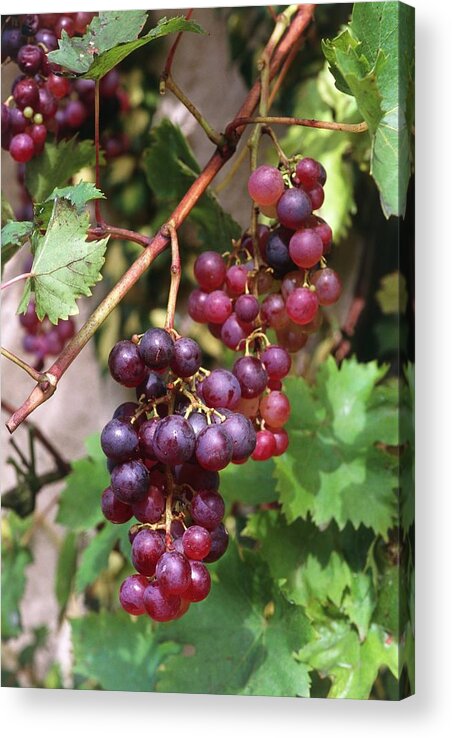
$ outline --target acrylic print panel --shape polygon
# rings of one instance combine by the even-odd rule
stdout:
[[[2,535],[3,686],[297,697],[398,700],[414,693],[413,175],[414,10],[401,2],[362,3],[247,7],[4,16],[2,28],[2,175],[2,285],[4,445]]]

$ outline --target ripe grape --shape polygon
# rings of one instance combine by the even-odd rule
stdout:
[[[193,525],[183,532],[182,541],[185,554],[190,560],[203,560],[210,552],[212,544],[211,536],[206,529],[198,525]]]
[[[320,305],[330,305],[336,302],[340,297],[342,289],[342,283],[337,273],[333,270],[329,268],[325,268],[317,271],[312,275],[311,282],[315,287]]]
[[[245,356],[236,360],[233,368],[233,372],[239,383],[242,397],[249,399],[260,395],[267,385],[268,377],[267,372],[261,361],[255,357],[251,356]]]
[[[148,371],[144,380],[140,383],[136,389],[136,393],[137,399],[143,398],[147,401],[152,401],[165,395],[167,391],[166,384],[162,378],[156,373],[152,371]]]
[[[176,340],[174,344],[174,354],[170,366],[173,372],[180,377],[189,377],[194,375],[200,368],[202,359],[201,350],[198,343],[192,339],[183,337]]]
[[[291,359],[288,352],[280,346],[276,345],[269,345],[264,351],[260,357],[270,379],[274,379],[278,380],[284,378],[289,373],[291,365]]]
[[[144,593],[149,584],[148,580],[144,575],[136,574],[128,577],[122,582],[119,593],[119,600],[123,609],[130,614],[137,616],[145,613],[146,611],[144,604]]]
[[[283,193],[285,188],[283,177],[277,168],[271,166],[263,165],[253,171],[248,180],[248,191],[252,199],[260,205],[268,206],[276,204]]]
[[[289,252],[290,256],[297,266],[307,269],[312,267],[318,263],[323,254],[323,243],[320,237],[315,231],[308,228],[304,228],[296,231],[290,240],[289,247]]]
[[[150,530],[145,528],[139,531],[133,538],[131,556],[133,565],[138,572],[146,576],[154,576],[157,563],[165,551],[165,542],[164,535],[159,531]]]
[[[271,431],[275,439],[276,445],[276,449],[272,456],[279,456],[283,454],[287,449],[289,445],[289,437],[286,430],[282,428],[274,429],[272,427]]]
[[[107,457],[117,462],[125,461],[135,456],[138,449],[138,436],[131,424],[119,419],[113,419],[104,426],[101,435],[101,446],[104,453]]]
[[[233,410],[239,402],[241,394],[240,384],[236,377],[232,373],[227,370],[221,369],[215,369],[210,374],[202,383],[202,392],[205,403],[212,408],[224,407]]]
[[[261,316],[263,321],[273,328],[277,329],[281,328],[288,323],[289,318],[288,317],[284,300],[280,293],[271,293],[264,300],[261,307]]]
[[[42,50],[38,45],[28,44],[21,47],[17,56],[17,63],[22,72],[28,75],[33,76],[38,73],[42,63],[43,55]]]
[[[121,524],[127,522],[132,516],[133,512],[130,506],[120,501],[115,495],[110,487],[107,487],[102,494],[101,503],[102,512],[105,518],[109,521],[116,524]]]
[[[197,289],[192,291],[189,297],[188,304],[188,313],[193,320],[199,323],[207,323],[207,321],[205,309],[208,293]]]
[[[133,342],[126,340],[122,340],[115,344],[109,355],[108,363],[110,372],[113,378],[118,382],[127,387],[136,387],[143,381],[146,375],[146,367],[137,346]]]
[[[221,255],[213,251],[206,251],[199,255],[196,260],[194,266],[194,271],[195,277],[202,290],[209,292],[219,289],[223,284],[226,274],[226,266]]]
[[[221,327],[220,338],[227,347],[233,350],[240,350],[245,346],[244,342],[247,337],[252,331],[252,327],[248,326],[240,321],[235,313],[232,313],[226,320]]]
[[[198,525],[210,531],[215,530],[219,525],[224,515],[225,509],[224,502],[221,496],[216,492],[212,490],[202,490],[193,497],[191,504],[191,512],[194,522]]]
[[[270,234],[266,248],[266,260],[268,265],[274,270],[275,276],[280,277],[296,268],[294,263],[290,257],[289,250],[289,243],[292,232],[284,228],[278,228]]]
[[[269,394],[264,396],[260,403],[260,410],[261,416],[267,425],[273,428],[281,428],[289,419],[291,410],[289,400],[285,394],[279,391],[271,391]]]
[[[155,457],[163,463],[173,465],[181,464],[192,456],[195,448],[195,434],[193,429],[189,422],[180,416],[174,415],[169,415],[160,421],[154,436],[153,442],[153,446]]]
[[[248,276],[248,270],[242,265],[235,265],[226,270],[225,283],[228,294],[232,297],[235,297],[241,295],[245,292]]]
[[[318,184],[307,192],[308,195],[311,201],[312,205],[312,209],[315,210],[319,209],[322,205],[324,201],[324,192],[323,187],[319,184]]]
[[[31,160],[35,152],[35,144],[31,136],[26,133],[19,133],[12,137],[9,146],[9,152],[14,160],[20,163],[25,163]]]
[[[170,335],[164,330],[160,328],[151,328],[144,333],[139,344],[139,352],[145,364],[151,369],[163,369],[168,367],[173,359],[174,355],[174,343]]]
[[[256,461],[262,461],[267,460],[273,456],[276,450],[276,441],[274,435],[268,430],[263,430],[257,431],[256,446],[251,458]]]
[[[315,316],[317,312],[319,303],[317,296],[315,292],[306,287],[302,287],[294,290],[289,296],[286,303],[287,312],[292,321],[299,325],[304,325],[309,323]]]
[[[233,447],[231,439],[227,433],[220,427],[216,425],[210,425],[201,432],[196,440],[196,445],[195,452],[198,463],[205,469],[213,471],[219,471],[227,466],[231,462],[233,451]]]
[[[230,298],[221,290],[215,290],[209,293],[205,305],[205,312],[206,318],[209,323],[219,324],[223,324],[227,318],[232,314],[232,303]]]
[[[235,304],[234,309],[238,320],[244,323],[252,323],[257,317],[259,313],[259,308],[260,308],[258,300],[252,295],[243,294],[239,296]]]
[[[178,596],[168,595],[164,594],[158,583],[153,580],[145,590],[143,600],[146,611],[151,618],[158,622],[166,622],[176,618],[181,606],[181,598]]]
[[[210,532],[211,539],[212,543],[210,552],[204,559],[204,563],[213,563],[223,556],[228,547],[229,541],[229,535],[223,523],[220,523],[219,526]]]
[[[151,484],[148,490],[147,496],[132,505],[133,516],[142,523],[157,523],[161,518],[165,509],[165,497],[160,487]]]
[[[188,588],[184,593],[184,597],[190,602],[199,602],[205,599],[209,594],[211,587],[211,577],[205,565],[199,561],[189,561],[190,571],[190,583]]]
[[[314,187],[319,182],[321,175],[321,166],[316,160],[307,157],[302,159],[297,163],[295,172],[298,180],[301,185],[308,190]]]
[[[304,222],[312,213],[312,205],[309,196],[302,189],[292,188],[285,191],[278,202],[277,207],[277,215],[280,222],[285,227],[296,230],[303,226]]]
[[[190,584],[190,565],[186,557],[176,551],[163,553],[156,566],[156,578],[162,592],[166,595],[174,596],[175,595],[182,595],[188,588]]]
[[[221,424],[221,428],[231,438],[232,444],[232,461],[239,461],[247,459],[254,450],[256,443],[256,433],[252,424],[249,420],[239,413],[233,413]]]
[[[137,460],[131,460],[121,463],[114,467],[111,474],[111,486],[118,499],[128,504],[133,504],[145,496],[147,492],[149,483],[149,472],[143,463]]]
[[[39,87],[36,81],[30,77],[26,77],[18,80],[13,87],[13,97],[16,104],[19,109],[24,110],[24,108],[30,107],[33,109],[37,109],[39,104]]]
[[[160,418],[151,418],[150,420],[146,420],[140,425],[139,432],[139,443],[141,454],[147,459],[156,459],[153,446],[154,436],[160,422]]]

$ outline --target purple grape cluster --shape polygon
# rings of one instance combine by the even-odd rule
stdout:
[[[24,164],[42,152],[49,132],[58,140],[72,137],[86,123],[94,118],[94,81],[85,79],[71,80],[61,75],[59,66],[48,61],[47,53],[56,49],[63,30],[70,36],[82,36],[96,13],[79,12],[77,13],[10,16],[2,31],[2,63],[9,58],[18,65],[20,73],[13,82],[11,94],[6,103],[2,104],[1,128],[2,134],[2,146],[16,162]],[[129,109],[128,95],[119,83],[119,72],[112,70],[101,79],[100,94],[105,102],[112,105],[115,110],[125,111]],[[104,135],[103,146],[107,158],[117,156],[127,150],[128,142],[123,135]]]
[[[192,603],[206,599],[210,589],[210,576],[206,565],[220,558],[228,546],[228,534],[222,522],[225,508],[219,489],[219,472],[230,463],[243,463],[255,452],[257,436],[253,423],[238,410],[242,395],[240,377],[222,368],[209,372],[201,367],[201,349],[195,340],[158,328],[151,328],[136,341],[122,340],[114,346],[108,359],[111,376],[125,387],[135,388],[137,402],[127,402],[118,407],[101,433],[101,443],[111,476],[110,486],[102,493],[102,507],[105,518],[114,523],[124,523],[135,517],[137,521],[131,529],[132,562],[137,572],[122,583],[119,596],[122,608],[135,615],[147,613],[154,620],[165,621],[180,617]],[[254,380],[251,376],[244,380],[250,388]]]
[[[58,356],[61,352],[66,342],[74,336],[75,332],[75,321],[70,317],[66,320],[59,320],[56,325],[51,324],[49,320],[40,321],[36,315],[35,302],[31,299],[25,313],[19,316],[19,321],[25,332],[22,340],[22,344],[24,351],[35,355],[35,362],[34,366],[38,371],[42,370],[46,356]]]

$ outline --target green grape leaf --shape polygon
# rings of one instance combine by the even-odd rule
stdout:
[[[65,537],[61,546],[58,558],[55,586],[55,592],[61,614],[66,606],[69,596],[71,592],[77,564],[77,536],[73,531],[69,531]]]
[[[332,681],[332,686],[327,697],[334,698],[367,699],[381,667],[388,667],[394,676],[398,679],[398,645],[388,638],[380,627],[372,625],[364,642],[360,643],[357,633],[346,622],[332,621],[329,625],[318,627],[317,638],[299,651],[298,658],[312,669],[316,669],[321,676],[328,676]]]
[[[2,536],[1,549],[2,557],[1,589],[2,595],[1,620],[1,630],[2,640],[19,636],[22,632],[22,627],[20,609],[21,602],[25,591],[26,581],[26,569],[34,559],[29,548],[21,543],[21,539],[31,522],[30,516],[27,520],[21,520],[14,512],[9,512],[2,520]]]
[[[118,539],[123,533],[124,527],[128,532],[129,524],[117,525],[107,523],[102,530],[94,535],[81,555],[76,574],[75,581],[75,588],[77,592],[81,592],[88,586],[94,582],[103,571],[107,568],[109,556]]]
[[[112,613],[102,612],[98,614],[90,613],[81,618],[70,620],[74,658],[74,673],[89,680],[94,680],[105,690],[134,692],[153,691],[158,668],[166,656],[176,649],[171,643],[158,644],[149,618],[143,617],[134,622],[126,613],[117,611]]]
[[[300,649],[296,644],[309,642],[310,628],[302,609],[288,603],[279,595],[273,592],[266,568],[248,551],[241,560],[235,546],[230,546],[227,555],[220,561],[215,570],[218,580],[213,583],[211,592],[206,601],[191,607],[182,620],[172,622],[161,629],[161,637],[168,638],[180,645],[181,652],[167,659],[156,684],[159,691],[221,694],[234,694],[288,696],[309,696],[309,684],[306,666],[297,662],[293,655]]]
[[[242,465],[231,464],[221,472],[220,480],[221,494],[229,506],[236,502],[240,502],[246,505],[252,505],[272,502],[276,500],[278,496],[276,491],[275,480],[273,476],[274,462],[270,460],[263,462],[257,462],[250,460]]]
[[[347,233],[351,225],[351,217],[356,211],[354,196],[354,187],[353,168],[348,156],[349,150],[357,143],[357,134],[290,126],[281,142],[282,147],[288,156],[302,154],[319,160],[329,173],[325,186],[325,201],[318,213],[331,225],[336,243],[341,240]],[[334,87],[334,79],[325,67],[315,79],[309,79],[297,88],[293,115],[297,117],[318,119],[328,121],[357,122],[361,120],[355,101],[351,98],[337,92]]]
[[[343,603],[343,609],[352,623],[357,627],[361,642],[367,635],[376,603],[376,596],[371,576],[369,573],[359,572],[353,574],[349,586],[349,590],[346,594]]]
[[[75,137],[69,140],[56,143],[46,143],[42,154],[33,158],[26,166],[25,184],[34,202],[42,203],[53,193],[54,189],[62,187],[84,167],[93,166],[95,162],[95,150],[93,142],[89,140],[78,142]],[[101,155],[101,163],[104,163],[104,159]]]
[[[9,221],[1,228],[1,258],[2,272],[5,265],[14,255],[30,238],[33,231],[33,222],[25,221]]]
[[[303,409],[296,411],[296,428],[291,430],[291,443],[285,455],[275,458],[275,474],[283,510],[289,522],[311,515],[314,522],[323,529],[334,519],[342,530],[349,521],[356,529],[362,524],[386,537],[389,529],[395,523],[397,510],[395,491],[398,485],[398,458],[381,446],[385,443],[396,444],[399,438],[398,423],[399,392],[379,392],[376,386],[383,378],[387,370],[373,362],[369,364],[358,364],[355,359],[344,361],[340,369],[331,357],[319,370],[316,385],[310,388],[306,384],[299,392],[298,387],[305,381],[299,378],[287,384],[287,392],[294,408],[308,391],[311,395],[310,410],[303,417]]]
[[[52,214],[54,201],[57,199],[66,199],[75,206],[78,214],[82,214],[87,203],[96,199],[105,199],[105,195],[93,184],[81,180],[78,184],[56,188],[43,203],[36,203],[34,210],[35,218],[41,229],[46,229],[50,220]]]
[[[168,218],[174,208],[199,174],[200,168],[187,142],[180,129],[168,120],[163,120],[160,125],[152,130],[150,145],[143,155],[143,165],[149,185],[154,192],[160,208],[157,219],[160,223]],[[242,230],[229,214],[224,211],[213,193],[207,191],[199,200],[188,216],[188,220],[197,226],[200,239],[208,248],[222,252],[230,249],[232,239],[238,239]]]
[[[104,520],[100,505],[102,491],[109,485],[110,480],[104,459],[99,455],[92,454],[93,437],[90,436],[86,445],[89,441],[89,456],[72,462],[72,470],[66,479],[65,486],[60,495],[57,522],[76,532],[83,532],[94,527]]]
[[[86,238],[89,225],[89,216],[87,211],[80,215],[76,207],[64,199],[57,199],[54,203],[52,213],[46,233],[41,237],[36,231],[33,238],[34,261],[31,270],[33,276],[28,279],[19,307],[18,312],[25,312],[31,296],[31,290],[35,295],[37,317],[41,320],[47,315],[50,321],[55,324],[61,319],[66,319],[70,316],[78,313],[76,299],[82,295],[90,296],[92,286],[101,279],[100,270],[104,262],[104,256],[108,238],[88,242]]]
[[[414,83],[414,10],[410,6],[398,3],[384,2],[365,3],[359,2],[354,4],[351,23],[338,37],[323,42],[323,50],[335,78],[338,89],[354,97],[361,113],[368,125],[371,138],[371,173],[379,189],[382,207],[386,217],[405,214],[406,196],[413,158],[411,133],[414,111],[413,93]]]
[[[185,31],[197,33],[205,33],[199,25],[182,17],[163,18],[144,36],[137,38],[147,19],[147,11],[141,10],[129,11],[102,11],[92,21],[83,37],[70,37],[63,30],[58,49],[48,54],[50,60],[83,77],[96,80],[100,79],[135,50],[152,41],[170,34]]]

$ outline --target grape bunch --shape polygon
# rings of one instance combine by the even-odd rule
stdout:
[[[45,356],[58,356],[62,350],[67,341],[71,339],[75,333],[75,321],[70,317],[66,320],[59,320],[56,325],[52,325],[49,320],[40,321],[36,313],[34,300],[30,299],[26,312],[19,316],[20,323],[25,332],[22,340],[22,344],[24,351],[35,355],[35,369],[41,371],[44,365]]]
[[[131,527],[132,562],[137,572],[122,583],[119,596],[122,607],[132,615],[147,613],[152,619],[163,622],[179,617],[186,612],[191,603],[203,600],[209,593],[211,582],[206,564],[219,560],[228,546],[228,534],[222,522],[225,506],[219,491],[219,472],[230,463],[243,464],[255,451],[257,440],[253,423],[240,412],[241,390],[237,377],[226,369],[205,370],[201,365],[201,349],[195,340],[158,328],[152,328],[133,340],[122,340],[114,346],[109,357],[109,369],[113,378],[127,388],[135,388],[137,402],[127,402],[120,405],[102,431],[101,442],[111,476],[111,484],[102,494],[102,513],[111,523],[125,523],[133,517],[138,521]]]
[[[61,74],[61,68],[48,60],[47,53],[56,49],[63,30],[71,37],[83,35],[96,13],[79,12],[79,13],[10,16],[2,32],[2,63],[8,59],[17,63],[20,73],[13,82],[10,96],[2,106],[1,122],[2,146],[17,163],[26,163],[42,152],[49,132],[58,140],[71,137],[85,125],[93,125],[95,81],[85,79],[71,80]],[[127,93],[120,87],[118,70],[113,69],[102,78],[99,91],[108,109],[102,111],[113,119],[115,112],[127,110],[129,106]],[[107,158],[117,156],[128,148],[124,134],[108,135],[104,132],[103,146]]]

